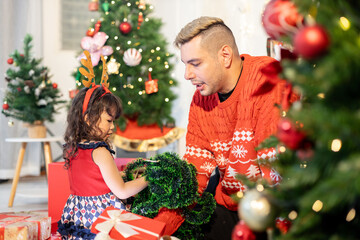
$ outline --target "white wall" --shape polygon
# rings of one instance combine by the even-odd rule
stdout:
[[[173,41],[180,30],[185,24],[198,17],[206,15],[219,17],[223,19],[228,26],[232,29],[237,41],[240,53],[248,53],[252,55],[266,55],[266,35],[261,25],[261,13],[266,0],[216,0],[212,1],[208,0],[148,0],[154,7],[153,17],[161,18],[164,24],[162,30],[169,43],[169,51],[176,54],[174,61],[175,66],[174,77],[178,80],[179,84],[175,91],[179,98],[174,102],[173,115],[176,120],[177,127],[186,128],[190,102],[195,89],[189,82],[184,80],[184,67],[180,60],[179,51],[173,47]],[[58,83],[60,89],[67,98],[68,90],[74,88],[74,80],[71,76],[72,71],[78,64],[75,58],[75,52],[71,51],[62,51],[60,45],[60,0],[53,0],[49,1],[43,1],[43,50],[44,64],[49,67],[53,75],[52,80]],[[58,116],[56,122],[49,125],[56,135],[63,134],[66,115],[64,110],[62,114]],[[183,156],[185,149],[185,142],[183,137],[178,145],[179,147],[179,154]]]

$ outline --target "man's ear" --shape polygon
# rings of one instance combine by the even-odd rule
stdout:
[[[223,63],[224,67],[229,68],[231,65],[233,57],[233,52],[232,48],[228,45],[223,45],[219,51],[219,53],[218,51],[220,61]]]

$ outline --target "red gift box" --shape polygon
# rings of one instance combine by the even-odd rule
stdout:
[[[46,212],[21,212],[17,213],[12,213],[0,214],[0,240],[7,239],[35,239],[44,240],[49,238],[50,234],[51,218],[47,217]]]
[[[135,214],[129,212],[121,209],[117,209],[113,207],[109,207],[105,209],[105,210],[92,225],[91,230],[94,233],[99,234],[99,233],[108,235],[114,239],[139,240],[157,240],[161,236],[165,229],[165,223],[161,222],[145,217]]]
[[[49,164],[48,167],[49,171],[48,176],[48,215],[52,220],[52,232],[56,232],[57,228],[57,223],[61,218],[62,212],[66,202],[70,194],[70,188],[68,176],[67,171],[64,167],[64,162],[55,162]]]
[[[49,170],[48,179],[48,215],[52,220],[51,228],[53,233],[55,233],[57,229],[57,223],[61,218],[62,212],[66,202],[70,194],[70,188],[67,170],[64,167],[64,162],[55,162],[48,165]],[[119,171],[124,171],[128,163],[134,160],[134,158],[115,158],[115,162],[117,166]]]

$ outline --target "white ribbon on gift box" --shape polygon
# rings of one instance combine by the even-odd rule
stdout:
[[[110,218],[102,216],[98,217],[106,220],[106,221],[98,224],[94,227],[98,230],[103,233],[109,234],[113,227],[114,228],[125,238],[127,238],[137,234],[139,234],[140,233],[136,231],[133,229],[152,235],[156,237],[159,237],[159,235],[150,231],[125,223],[125,221],[128,221],[141,219],[141,217],[131,213],[122,213],[127,211],[124,210],[109,210],[107,212]]]

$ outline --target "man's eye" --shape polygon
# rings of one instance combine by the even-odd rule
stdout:
[[[199,63],[193,63],[192,65],[195,67],[199,66],[201,64]]]

